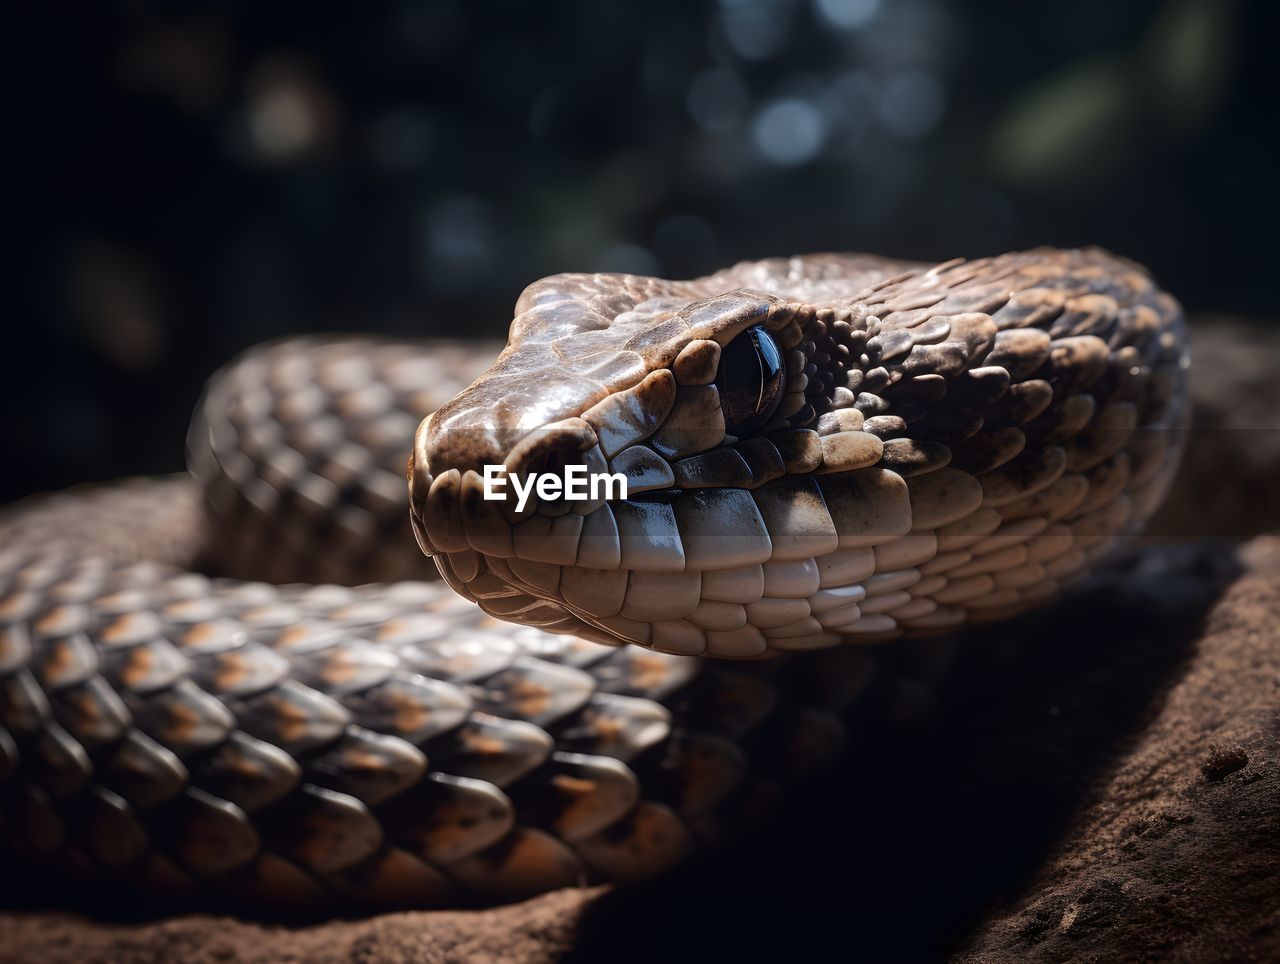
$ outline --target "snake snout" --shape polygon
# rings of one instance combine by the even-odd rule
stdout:
[[[420,424],[408,473],[412,516],[425,552],[494,549],[492,533],[505,530],[536,513],[559,515],[573,508],[582,516],[602,504],[603,499],[569,501],[565,496],[569,479],[586,479],[609,472],[594,429],[580,418],[569,418],[535,429],[511,444],[500,436],[462,428],[445,434],[434,433],[430,418]],[[562,480],[559,494],[550,491],[538,481],[546,477]]]

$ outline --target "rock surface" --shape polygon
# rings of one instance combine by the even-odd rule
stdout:
[[[993,911],[967,943],[963,961],[1101,959],[1117,955],[1166,960],[1280,960],[1280,537],[1262,537],[1247,545],[1241,556],[1247,568],[1212,609],[1187,665],[1163,697],[1157,712],[1098,785],[1070,831],[1016,904]]]
[[[62,912],[0,915],[0,961],[65,961],[140,964],[147,962],[340,962],[544,961],[556,959],[572,946],[576,921],[583,905],[600,890],[556,891],[523,903],[494,910],[397,913],[370,918],[294,928],[204,915],[191,915],[138,924],[108,923]]]

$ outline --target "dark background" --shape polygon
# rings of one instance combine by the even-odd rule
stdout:
[[[576,4],[468,0],[389,4],[187,4],[133,1],[85,5],[25,4],[7,9],[11,237],[0,384],[1,501],[67,483],[181,468],[183,430],[205,377],[250,343],[295,332],[351,330],[425,334],[502,334],[520,288],[556,270],[630,270],[688,277],[748,257],[836,248],[939,260],[1043,243],[1099,243],[1142,261],[1196,313],[1271,314],[1274,291],[1275,5],[1209,0],[954,3],[935,0],[731,0],[711,3],[598,0]]]

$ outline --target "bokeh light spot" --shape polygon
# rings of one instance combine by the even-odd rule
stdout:
[[[772,163],[789,166],[802,164],[813,159],[823,146],[827,132],[826,122],[821,112],[810,102],[796,98],[786,98],[766,106],[755,118],[752,133],[757,150]]]

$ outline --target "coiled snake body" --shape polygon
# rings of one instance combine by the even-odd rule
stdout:
[[[864,651],[840,644],[951,630],[1038,606],[1093,568],[1156,509],[1176,468],[1186,410],[1187,351],[1179,307],[1136,266],[1101,252],[1044,250],[932,266],[832,254],[745,264],[691,283],[614,275],[559,275],[533,284],[520,298],[507,345],[483,374],[496,349],[462,343],[287,342],[254,351],[213,380],[189,436],[191,479],[141,480],[27,501],[0,514],[0,827],[17,856],[83,880],[111,880],[177,896],[212,891],[266,903],[424,906],[520,896],[587,880],[647,877],[761,810],[780,786],[839,760],[839,709],[865,681]],[[577,464],[629,478],[627,500],[492,502],[481,497],[484,465],[519,476]],[[743,663],[695,657],[750,659],[803,649],[823,652]]]

